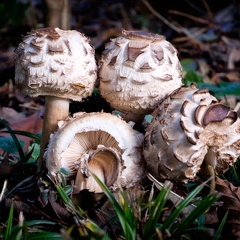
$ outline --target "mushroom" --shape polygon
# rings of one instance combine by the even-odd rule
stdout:
[[[222,174],[235,162],[240,154],[240,120],[235,112],[228,107],[218,102],[216,98],[209,94],[208,90],[198,90],[193,84],[189,87],[183,87],[176,90],[161,103],[153,112],[153,118],[146,130],[144,141],[143,155],[146,162],[148,171],[156,178],[160,180],[168,179],[177,182],[186,182],[199,179],[208,173],[208,167],[209,165],[214,169],[216,174]]]
[[[119,117],[111,114],[102,112],[94,113],[87,113],[82,112],[74,114],[72,118],[59,122],[59,128],[57,132],[51,136],[48,147],[44,155],[49,175],[54,177],[62,167],[68,171],[67,180],[75,179],[75,186],[74,193],[78,193],[81,189],[88,189],[95,192],[102,192],[101,188],[93,178],[91,174],[93,172],[110,188],[115,189],[119,187],[131,187],[140,181],[144,176],[145,171],[143,167],[142,154],[142,150],[143,134],[133,129],[131,125]]]
[[[178,58],[176,49],[161,35],[140,31],[129,31],[123,30],[123,35],[117,38],[113,39],[108,43],[99,63],[99,76],[100,80],[99,89],[101,94],[110,104],[113,108],[122,112],[122,117],[128,121],[141,122],[146,114],[151,112],[156,108],[160,101],[173,91],[182,85],[182,69]]]
[[[45,109],[40,152],[39,163],[39,169],[41,168],[41,164],[43,153],[49,139],[50,134],[57,130],[57,122],[68,117],[69,113],[69,100],[79,101],[91,95],[97,78],[97,68],[94,56],[94,49],[90,46],[89,41],[84,35],[74,30],[65,31],[58,28],[43,28],[32,31],[25,36],[16,50],[15,82],[18,87],[24,94],[32,97],[36,97],[40,95],[45,96]]]

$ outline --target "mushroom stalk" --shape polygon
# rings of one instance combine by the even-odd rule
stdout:
[[[58,28],[41,28],[28,33],[23,39],[16,50],[15,79],[16,84],[22,93],[31,97],[46,96],[44,120],[42,134],[38,172],[41,168],[44,151],[50,136],[53,132],[57,130],[57,121],[67,119],[69,112],[69,100],[79,101],[91,95],[96,83],[97,75],[97,68],[94,54],[95,52],[89,43],[91,41],[78,31],[72,30],[65,31]]]
[[[40,145],[40,153],[38,165],[38,171],[40,171],[42,166],[43,156],[46,147],[50,137],[50,135],[56,131],[58,127],[58,121],[63,120],[67,118],[69,114],[69,101],[68,99],[58,98],[60,97],[46,96],[45,100],[44,121],[43,122],[42,133]]]
[[[109,148],[104,148],[103,150],[99,150],[95,151],[95,152],[82,167],[78,170],[75,181],[75,187],[74,192],[77,193],[81,190],[85,189],[89,189],[90,191],[101,192],[103,192],[101,188],[92,176],[91,173],[93,173],[108,187],[112,186],[116,181],[118,177],[118,173],[120,169],[121,160],[118,154],[113,149]]]

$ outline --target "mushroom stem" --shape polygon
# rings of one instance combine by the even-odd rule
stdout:
[[[57,97],[50,96],[46,96],[45,101],[44,119],[43,123],[42,134],[40,145],[40,152],[38,164],[38,172],[41,171],[43,159],[44,152],[49,140],[51,134],[57,130],[58,126],[58,121],[63,120],[64,120],[68,117],[69,113],[69,101],[70,100]]]
[[[109,149],[105,148],[102,150],[96,150],[96,151],[88,160],[85,164],[87,165],[82,168],[79,168],[76,178],[75,183],[76,188],[75,191],[76,193],[85,188],[89,189],[91,191],[98,192],[102,192],[101,188],[92,176],[91,173],[94,173],[103,183],[109,187],[112,186],[117,179],[118,177],[120,162],[121,161],[117,153],[112,149]]]

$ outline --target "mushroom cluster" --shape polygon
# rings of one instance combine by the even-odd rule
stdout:
[[[185,182],[196,179],[198,174],[206,173],[209,165],[213,167],[218,175],[225,172],[236,160],[240,153],[240,121],[231,109],[221,104],[206,90],[199,90],[193,85],[186,87],[182,86],[182,69],[178,58],[176,49],[161,35],[139,31],[123,31],[122,36],[113,39],[108,43],[99,63],[99,89],[101,94],[110,104],[113,108],[120,111],[123,118],[105,112],[85,113],[75,113],[73,117],[69,117],[69,99],[79,101],[91,94],[96,83],[97,75],[97,68],[94,55],[94,50],[89,43],[89,39],[77,31],[64,31],[57,28],[46,28],[33,31],[26,36],[16,51],[16,67],[15,82],[24,94],[34,97],[41,95],[46,96],[45,112],[40,154],[40,166],[45,146],[49,143],[44,155],[50,176],[55,176],[62,167],[68,170],[68,180],[74,179],[75,193],[85,188],[95,192],[103,191],[92,176],[94,172],[109,188],[128,187],[133,186],[145,176],[145,170],[142,155],[143,154],[148,171],[156,178],[161,180],[168,179],[178,182]],[[145,115],[153,112],[153,119],[146,129],[145,137],[125,121],[141,123]]]
[[[16,84],[21,91],[25,94],[32,97],[42,96],[46,96],[45,103],[45,110],[42,134],[41,151],[42,156],[49,139],[50,134],[57,130],[57,121],[64,119],[69,116],[69,100],[81,101],[82,99],[91,95],[95,85],[97,77],[97,67],[95,59],[94,50],[89,43],[89,39],[82,34],[74,30],[65,31],[58,28],[41,28],[33,31],[26,35],[16,50],[15,79]]]
[[[83,189],[88,189],[95,192],[102,192],[101,188],[95,181],[91,174],[93,171],[100,179],[104,183],[110,188],[113,189],[120,187],[131,187],[141,180],[144,176],[145,171],[142,160],[142,151],[143,135],[132,128],[132,126],[119,117],[111,114],[102,112],[96,113],[82,113],[77,113],[71,118],[59,122],[59,130],[51,136],[49,144],[45,153],[46,165],[50,175],[54,176],[62,167],[68,171],[68,175],[67,179],[75,179],[75,188],[74,192],[77,193]]]
[[[176,49],[167,41],[164,36],[156,34],[139,31],[129,31],[123,30],[122,36],[113,39],[108,43],[99,63],[99,76],[100,80],[99,89],[101,94],[110,104],[113,108],[120,111],[124,119],[128,121],[141,122],[146,114],[150,113],[156,108],[160,101],[174,90],[182,85],[182,69],[178,58]]]
[[[228,107],[218,102],[216,98],[209,94],[208,90],[198,90],[193,84],[189,87],[183,87],[176,90],[165,99],[153,112],[153,119],[146,130],[143,152],[146,163],[149,171],[155,177],[160,180],[169,179],[178,182],[185,182],[196,179],[198,173],[207,173],[208,165],[212,166],[215,170],[216,174],[224,173],[237,159],[240,154],[240,120],[235,112]]]

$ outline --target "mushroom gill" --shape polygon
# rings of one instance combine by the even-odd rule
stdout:
[[[47,151],[45,152],[46,164],[49,172],[52,176],[59,171],[60,167],[68,170],[69,174],[67,180],[75,179],[75,193],[86,188],[95,192],[100,192],[102,191],[91,175],[93,171],[107,186],[112,188],[125,187],[129,187],[141,180],[144,175],[144,170],[142,164],[141,146],[143,141],[143,135],[132,128],[132,126],[120,118],[111,114],[102,112],[100,113],[76,113],[73,117],[65,121],[61,121],[59,125],[59,130],[51,137]]]
[[[201,175],[202,176],[207,174],[208,165],[211,165],[217,174],[221,174],[234,164],[240,154],[240,120],[234,111],[218,102],[207,90],[198,90],[193,84],[189,87],[183,87],[176,90],[169,96],[157,107],[153,113],[153,119],[146,130],[143,153],[147,166],[149,172],[159,179],[169,179],[178,182],[186,182],[189,180],[194,180]]]

